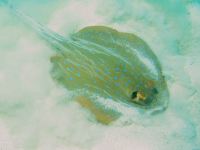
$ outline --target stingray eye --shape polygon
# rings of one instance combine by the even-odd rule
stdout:
[[[140,100],[143,101],[146,99],[146,95],[145,97],[144,93],[138,91],[134,91],[131,96],[132,99],[136,99],[140,101]]]
[[[134,91],[131,96],[132,99],[135,99],[137,96],[138,91]]]
[[[156,97],[156,95],[160,92],[158,92],[157,88],[153,87],[152,89],[148,89],[147,93],[146,94],[142,91],[134,91],[131,96],[132,101],[131,99],[131,101],[134,103],[144,106],[150,105]]]
[[[142,105],[146,105],[147,100],[146,97],[143,92],[139,91],[134,91],[131,96],[132,100],[132,102],[138,104]]]

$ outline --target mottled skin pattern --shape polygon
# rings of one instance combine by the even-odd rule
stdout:
[[[65,47],[54,56],[51,59],[54,65],[52,73],[54,79],[66,87],[71,90],[79,90],[83,89],[89,92],[105,98],[111,98],[116,101],[121,101],[135,107],[141,107],[141,109],[154,109],[158,108],[162,110],[167,107],[167,99],[168,93],[166,84],[157,58],[145,42],[133,34],[119,32],[111,28],[102,26],[91,26],[83,29],[71,36],[70,40],[61,44]]]

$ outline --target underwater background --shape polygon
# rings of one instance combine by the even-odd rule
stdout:
[[[58,85],[51,77],[50,72],[52,65],[49,60],[54,51],[43,41],[39,38],[35,32],[14,15],[6,8],[0,5],[0,150],[109,150],[200,150],[200,58],[200,1],[196,0],[87,0],[59,0],[55,1],[45,0],[16,0],[11,2],[21,10],[54,31],[66,37],[89,25],[106,25],[121,31],[132,33],[137,35],[147,42],[159,59],[168,85],[170,96],[169,105],[166,111],[145,118],[132,114],[127,111],[123,119],[127,121],[131,120],[131,123],[124,125],[115,125],[105,126],[95,121],[89,112],[76,103],[70,100],[72,93],[63,87]]]

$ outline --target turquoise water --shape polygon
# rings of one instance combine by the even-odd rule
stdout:
[[[105,126],[96,122],[90,112],[84,109],[76,103],[69,100],[73,94],[58,84],[51,78],[50,73],[52,65],[49,59],[54,53],[49,46],[38,37],[31,28],[24,24],[4,7],[0,7],[0,73],[0,149],[18,149],[49,150],[53,149],[66,150],[97,150],[104,149],[115,150],[122,149],[127,150],[135,148],[141,150],[186,150],[190,149],[194,150],[198,150],[200,146],[200,125],[199,96],[200,84],[199,79],[200,73],[199,69],[200,23],[200,6],[199,1],[186,0],[182,1],[177,1],[167,0],[163,2],[156,0],[136,0],[132,1],[128,0],[120,1],[121,0],[67,1],[58,1],[54,2],[45,0],[35,1],[27,1],[18,0],[13,3],[19,8],[37,20],[63,36],[67,37],[82,28],[89,25],[104,25],[111,26],[121,31],[134,33],[147,42],[160,60],[166,78],[170,93],[170,100],[168,109],[160,114],[153,116],[145,117],[121,107],[117,105],[115,109],[121,109],[125,115],[112,126]],[[127,125],[122,126],[120,122],[132,122]],[[100,97],[98,101],[104,101]]]

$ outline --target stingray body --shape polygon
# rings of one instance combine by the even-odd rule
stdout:
[[[51,73],[53,78],[69,90],[76,91],[78,95],[85,96],[93,95],[109,99],[110,100],[126,104],[133,108],[138,108],[148,112],[150,111],[163,110],[167,107],[168,101],[168,92],[165,80],[162,74],[161,67],[157,58],[150,48],[142,39],[131,33],[123,33],[109,27],[103,26],[90,26],[82,29],[76,33],[75,33],[69,38],[65,38],[51,31],[22,13],[21,11],[8,7],[26,23],[33,27],[42,38],[46,40],[49,45],[56,51],[55,55],[51,57],[51,61],[53,64],[53,68]],[[79,103],[96,114],[102,117],[101,111],[105,114],[106,111],[102,111],[102,107],[96,104],[91,99],[89,100],[82,98]]]
[[[111,28],[103,26],[91,26],[83,29],[73,35],[67,41],[62,43],[64,49],[62,49],[50,60],[54,63],[53,76],[54,78],[70,90],[85,89],[97,95],[117,101],[122,101],[132,106],[151,109],[160,106],[165,107],[167,101],[161,98],[166,94],[167,89],[161,69],[160,65],[157,58],[147,44],[141,39],[133,34],[120,32]]]

